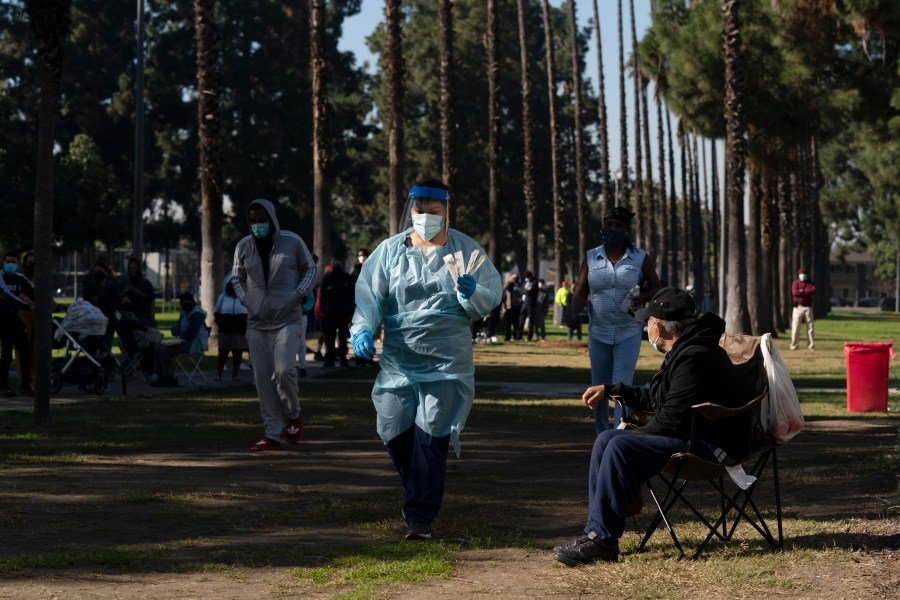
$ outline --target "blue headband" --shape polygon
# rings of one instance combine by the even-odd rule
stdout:
[[[446,201],[449,199],[449,191],[437,188],[418,186],[413,186],[410,190],[408,197],[408,199],[422,198],[428,198]]]

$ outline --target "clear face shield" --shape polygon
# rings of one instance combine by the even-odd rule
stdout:
[[[429,241],[441,232],[448,229],[447,217],[449,208],[449,193],[444,189],[419,186],[413,186],[410,191],[400,223],[403,229],[414,228],[425,241]]]

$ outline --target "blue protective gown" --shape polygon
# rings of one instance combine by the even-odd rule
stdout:
[[[405,245],[411,228],[382,242],[364,263],[356,285],[356,308],[351,329],[352,336],[361,331],[373,332],[383,322],[384,338],[379,372],[372,395],[378,418],[377,427],[379,435],[386,444],[414,424],[434,437],[448,436],[458,457],[460,452],[459,437],[468,416],[474,396],[474,368],[470,322],[486,315],[500,303],[502,291],[500,274],[487,258],[484,249],[470,237],[450,228],[445,246],[437,246],[426,256],[421,249]],[[460,250],[467,264],[474,250],[485,256],[484,264],[473,274],[477,284],[476,292],[468,299],[462,298],[455,289],[456,283],[443,258]],[[414,414],[402,400],[414,385],[418,390],[418,404]],[[435,393],[428,392],[432,384]]]

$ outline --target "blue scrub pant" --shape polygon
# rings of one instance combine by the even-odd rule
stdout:
[[[588,534],[593,531],[599,537],[605,539],[619,539],[623,534],[629,506],[640,493],[640,486],[663,468],[673,453],[688,450],[688,442],[672,438],[638,433],[634,430],[613,430],[603,431],[595,440],[589,468],[589,517],[584,531]]]
[[[388,442],[387,448],[395,467],[400,475],[404,488],[404,515],[409,526],[420,531],[430,531],[430,525],[438,514],[443,497],[450,436],[436,437],[427,433],[417,426],[413,425]]]
[[[640,351],[641,335],[637,335],[615,344],[608,344],[597,340],[589,335],[589,355],[591,367],[591,385],[623,383],[631,385]],[[597,435],[609,429],[608,403],[603,402],[595,405],[593,410]],[[613,427],[617,427],[622,417],[622,410],[620,406],[615,405]]]

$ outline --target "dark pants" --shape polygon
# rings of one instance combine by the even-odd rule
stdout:
[[[441,506],[444,488],[450,436],[436,437],[428,434],[414,425],[388,442],[387,448],[395,467],[400,475],[404,488],[404,513],[409,527],[427,526],[426,531],[437,515]]]
[[[337,317],[333,317],[326,315],[323,319],[323,324],[326,341],[325,364],[327,365],[335,363],[336,337],[337,339],[337,355],[341,362],[345,364],[348,350],[349,326],[350,318],[343,316]]]
[[[511,339],[520,339],[522,334],[519,322],[521,311],[521,305],[509,307],[506,312],[506,327],[505,340],[508,341]]]
[[[534,336],[535,326],[535,305],[527,300],[522,306],[522,308],[519,320],[519,327],[520,337],[524,337],[524,326],[527,319],[528,322],[528,333],[527,338],[530,342]]]
[[[26,386],[31,379],[31,350],[26,328],[23,322],[16,313],[3,311],[0,315],[0,344],[2,344],[2,352],[0,352],[0,388],[9,388],[8,375],[12,359],[13,347],[16,351],[22,368],[20,387]]]
[[[177,368],[175,356],[182,354],[188,354],[190,347],[190,342],[183,341],[173,345],[165,345],[161,344],[156,347],[155,354],[155,364],[154,368],[157,375],[161,378],[175,377]]]
[[[640,493],[640,486],[661,470],[673,453],[688,450],[687,442],[673,438],[638,433],[634,430],[605,430],[595,439],[589,469],[589,516],[584,533],[595,532],[598,537],[605,539],[619,539],[623,534],[629,506]]]

